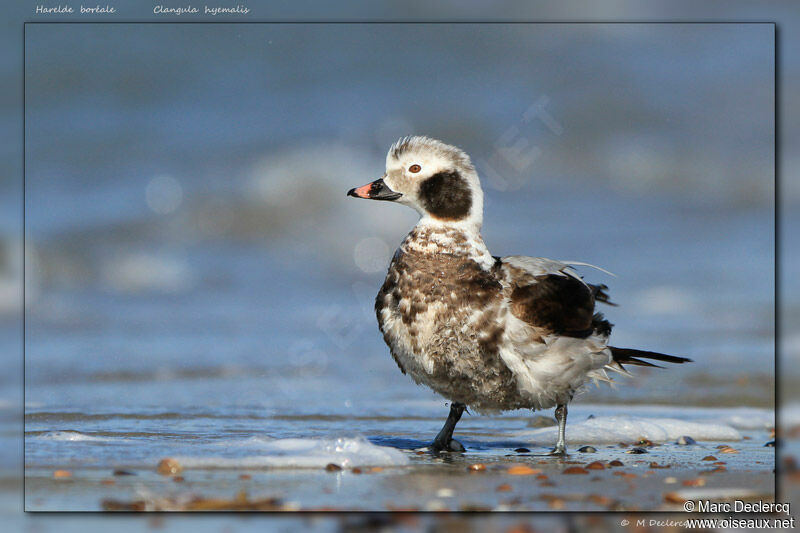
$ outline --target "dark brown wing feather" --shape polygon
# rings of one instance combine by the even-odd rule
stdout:
[[[594,297],[592,291],[587,285],[575,278],[567,275],[548,274],[534,277],[536,283],[514,287],[511,296],[511,310],[513,315],[535,327],[548,330],[553,334],[582,338],[588,337],[594,330]]]

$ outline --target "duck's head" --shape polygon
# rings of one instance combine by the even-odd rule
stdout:
[[[414,136],[400,139],[390,147],[386,160],[386,171],[380,179],[348,191],[348,196],[361,198],[396,202],[416,209],[424,220],[435,224],[473,226],[480,227],[482,221],[483,195],[478,176],[468,155],[458,148],[428,137]]]

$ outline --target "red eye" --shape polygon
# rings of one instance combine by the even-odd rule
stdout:
[[[414,165],[410,166],[408,170],[412,173],[417,173],[421,171],[421,166],[417,164],[412,164]]]

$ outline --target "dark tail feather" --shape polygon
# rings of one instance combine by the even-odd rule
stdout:
[[[608,288],[605,284],[600,284],[598,285],[589,285],[591,291],[595,301],[604,303],[604,304],[612,306],[617,306],[617,304],[611,301],[607,292]]]
[[[680,363],[693,362],[691,359],[687,358],[663,354],[655,352],[609,346],[611,351],[613,360],[620,365],[625,364],[662,368],[662,367],[641,359],[640,358],[678,364]]]

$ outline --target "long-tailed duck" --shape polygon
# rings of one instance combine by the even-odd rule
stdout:
[[[595,302],[609,303],[606,286],[586,283],[568,263],[542,258],[519,256],[493,257],[482,240],[483,194],[477,173],[466,152],[434,139],[416,136],[403,138],[390,147],[386,160],[386,171],[380,179],[349,191],[347,196],[396,202],[416,209],[422,217],[395,253],[375,303],[379,327],[397,365],[418,384],[424,384],[451,401],[449,417],[430,447],[436,451],[464,451],[462,444],[452,438],[454,429],[467,405],[482,413],[523,408],[538,410],[554,407],[559,427],[558,441],[551,454],[564,455],[567,405],[577,390],[590,379],[608,381],[607,369],[626,374],[623,364],[658,366],[642,359],[676,363],[691,361],[686,358],[607,345],[612,325],[594,310]]]

